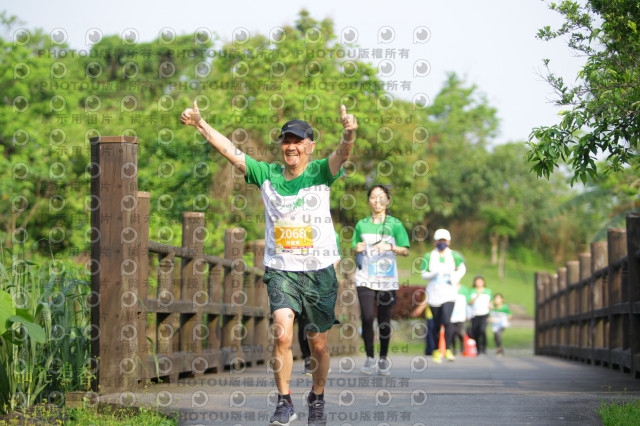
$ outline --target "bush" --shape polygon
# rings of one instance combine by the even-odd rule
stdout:
[[[396,303],[392,309],[392,319],[405,319],[410,318],[410,314],[417,305],[424,300],[425,294],[425,286],[401,286],[396,292]]]

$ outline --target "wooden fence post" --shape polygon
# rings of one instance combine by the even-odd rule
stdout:
[[[256,306],[264,309],[264,316],[254,318],[253,338],[254,356],[253,360],[256,361],[266,362],[269,356],[268,352],[269,350],[268,334],[270,313],[267,290],[261,276],[255,276],[254,302]],[[265,250],[265,240],[258,240],[253,243],[254,266],[262,269],[263,265]]]
[[[631,372],[636,377],[640,376],[640,213],[627,213],[626,218],[627,245],[628,267],[628,299],[630,303],[629,346],[631,354],[632,364]]]
[[[197,299],[203,300],[204,284],[204,276],[209,267],[203,257],[203,248],[207,233],[205,226],[205,214],[200,212],[182,212],[182,247],[192,250],[197,254],[193,259],[182,259],[181,266],[181,300],[190,301],[195,309],[195,313],[180,313],[180,351],[184,354],[190,354],[184,358],[185,365],[182,370],[191,370],[187,367],[196,357],[201,355],[203,342],[206,338],[206,333],[202,325],[202,305]]]
[[[550,332],[550,345],[554,355],[556,355],[560,344],[560,326],[558,322],[559,314],[559,306],[557,294],[558,290],[558,274],[556,273],[551,275],[548,288],[550,301],[549,300],[550,310],[550,317],[553,321]]]
[[[591,283],[592,299],[591,323],[592,339],[592,348],[594,359],[597,364],[608,363],[608,351],[605,351],[605,321],[602,316],[595,315],[598,310],[604,309],[605,305],[605,288],[606,277],[600,276],[594,278]],[[591,272],[592,276],[607,265],[607,242],[596,242],[591,244]]]
[[[358,330],[361,324],[361,311],[355,283],[355,261],[352,261],[351,258],[347,258],[341,262],[341,267],[344,272],[342,280],[344,284],[343,291],[339,296],[341,302],[347,304],[346,313],[348,316],[348,324],[342,324],[341,327],[342,336],[349,345],[348,354],[357,354],[361,339]],[[345,262],[348,266],[345,272]]]
[[[533,343],[533,353],[536,355],[541,355],[540,350],[542,343],[543,334],[542,327],[542,323],[545,321],[544,316],[544,307],[542,305],[544,298],[544,293],[543,272],[536,272],[535,279],[536,286],[535,291],[535,309],[534,313],[535,335],[535,339]]]
[[[568,334],[568,322],[566,318],[568,309],[567,302],[568,297],[566,292],[567,288],[567,266],[558,268],[557,273],[558,277],[557,286],[559,294],[556,299],[556,302],[558,306],[557,314],[560,321],[559,328],[559,335],[558,340],[559,346],[559,354],[563,356],[567,356]]]
[[[151,354],[146,332],[147,326],[147,311],[145,305],[148,295],[149,253],[149,224],[150,202],[150,193],[138,191],[138,204],[136,226],[138,249],[138,271],[137,275],[138,285],[138,324],[137,328],[138,338],[139,373],[138,378],[140,381],[138,386],[145,387],[147,379],[152,376],[147,368],[147,357]]]
[[[243,285],[244,287],[241,293],[236,292],[235,297],[236,303],[242,306],[251,307],[251,315],[243,315],[241,319],[244,331],[241,344],[246,362],[255,365],[255,359],[257,355],[254,346],[254,340],[257,310],[253,309],[256,307],[255,298],[257,280],[259,276],[253,272],[248,272],[245,277]],[[255,241],[247,244],[247,249],[253,254]],[[255,259],[253,263],[255,264]]]
[[[581,253],[579,256],[579,279],[582,284],[578,290],[577,297],[578,312],[580,315],[578,345],[580,349],[581,357],[583,361],[593,363],[592,352],[592,345],[590,339],[591,334],[589,329],[591,325],[590,318],[586,318],[587,313],[592,309],[590,305],[591,301],[590,295],[591,283],[590,275],[591,271],[591,253]]]
[[[570,261],[566,263],[567,273],[567,289],[566,299],[568,307],[568,316],[571,317],[567,323],[568,345],[568,355],[572,358],[577,358],[579,353],[577,349],[578,343],[578,322],[574,319],[577,312],[577,305],[576,301],[578,292],[577,284],[579,281],[579,261]]]
[[[175,326],[175,318],[179,315],[175,313],[171,313],[170,308],[175,302],[174,282],[175,268],[175,256],[173,252],[159,257],[158,271],[157,300],[160,307],[169,308],[164,312],[157,312],[156,336],[159,372],[159,376],[169,376],[169,381],[173,383],[177,382],[178,376],[178,368],[173,363],[172,357],[174,352],[173,340],[177,333]]]
[[[215,368],[218,373],[223,370],[221,355],[221,322],[222,312],[206,315],[206,321],[208,332],[206,347],[206,357],[207,361],[204,370],[212,368]],[[209,302],[221,305],[222,301],[223,265],[219,263],[210,266],[208,281],[208,290]]]
[[[609,267],[608,274],[608,306],[609,310],[608,331],[609,366],[612,368],[617,367],[622,367],[622,362],[616,355],[623,350],[623,317],[622,312],[616,312],[614,306],[622,303],[622,267],[615,267],[614,263],[625,255],[626,247],[626,234],[625,230],[619,229],[609,229],[607,234],[608,254],[608,263]]]
[[[92,230],[91,265],[92,308],[91,312],[92,330],[92,357],[99,359],[95,388],[104,393],[136,388],[138,372],[137,305],[136,295],[138,290],[136,281],[138,260],[137,255],[130,249],[135,248],[135,234],[132,219],[137,209],[137,160],[138,138],[107,136],[91,138],[91,222]]]
[[[243,259],[244,242],[246,231],[241,228],[225,229],[225,248],[224,255],[225,259],[233,261],[231,268],[225,268],[225,273],[223,285],[223,299],[225,304],[232,304],[236,303],[234,292],[243,292],[244,271],[245,267]],[[244,329],[242,323],[242,306],[238,305],[225,311],[223,316],[222,333],[222,362],[223,366],[229,365],[236,362],[238,356],[242,353],[241,346]]]
[[[557,277],[555,274],[546,273],[543,278],[544,312],[544,318],[547,323],[554,318],[552,307],[552,303],[550,299],[552,284],[553,280]],[[550,346],[552,345],[554,341],[553,330],[552,326],[548,325],[545,327],[544,338],[545,354],[548,354]]]

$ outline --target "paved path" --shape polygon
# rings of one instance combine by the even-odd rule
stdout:
[[[599,416],[595,413],[601,402],[640,396],[640,382],[625,374],[604,368],[556,358],[512,354],[504,357],[484,356],[473,358],[460,358],[454,363],[433,364],[429,357],[398,355],[392,357],[393,367],[391,376],[363,376],[358,369],[365,358],[333,357],[327,393],[328,425],[354,425],[551,425],[555,424],[596,425],[601,424]],[[170,410],[180,410],[181,425],[215,424],[232,425],[266,425],[273,411],[276,398],[272,376],[264,365],[246,369],[242,374],[227,372],[206,376],[202,379],[185,379],[175,385],[156,385],[151,392],[135,394],[137,403],[152,404],[156,401]],[[311,378],[301,373],[302,361],[295,361],[292,382],[292,396],[299,419],[293,425],[306,425],[307,410],[302,399],[311,386]]]

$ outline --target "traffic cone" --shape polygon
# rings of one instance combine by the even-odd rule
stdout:
[[[444,355],[446,350],[446,344],[445,337],[444,326],[441,326],[439,337],[439,351],[440,349],[441,358],[445,356]]]
[[[473,357],[477,356],[477,352],[476,341],[473,339],[469,338],[469,337],[465,332],[463,346],[463,351],[462,356],[467,357]]]

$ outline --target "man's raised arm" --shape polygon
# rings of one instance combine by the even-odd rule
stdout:
[[[193,108],[188,108],[183,111],[180,117],[181,124],[190,125],[196,128],[217,151],[244,174],[246,174],[246,169],[245,154],[234,145],[230,140],[210,126],[201,116],[197,105],[197,101],[194,101]]]
[[[331,173],[334,177],[338,173],[343,164],[349,159],[354,143],[356,134],[355,131],[358,127],[356,117],[352,114],[347,114],[346,108],[343,104],[341,107],[341,114],[342,124],[344,129],[343,134],[337,149],[331,153],[328,160]]]

